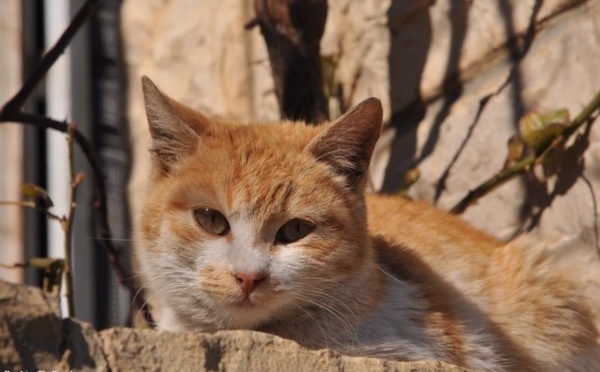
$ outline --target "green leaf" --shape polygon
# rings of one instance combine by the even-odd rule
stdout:
[[[521,138],[536,152],[543,149],[565,129],[570,123],[569,113],[567,109],[561,109],[546,113],[542,113],[532,112],[522,117],[519,123],[519,130]]]

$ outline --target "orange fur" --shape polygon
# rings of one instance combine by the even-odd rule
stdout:
[[[381,107],[377,100],[368,100],[334,122],[316,128],[293,122],[245,125],[209,119],[166,97],[146,78],[144,86],[149,123],[153,139],[153,167],[142,222],[143,244],[137,248],[137,256],[162,329],[201,331],[236,328],[263,330],[293,339],[311,348],[331,347],[343,353],[403,360],[440,359],[466,367],[496,371],[518,370],[585,371],[600,368],[600,356],[590,312],[572,284],[550,267],[537,247],[520,242],[507,245],[430,206],[394,196],[364,195],[367,166],[381,127]],[[229,222],[222,235],[209,232],[195,220],[193,211],[200,208],[216,211]],[[282,238],[282,226],[299,219],[308,228],[299,238]],[[242,290],[239,273],[254,280],[251,292]]]

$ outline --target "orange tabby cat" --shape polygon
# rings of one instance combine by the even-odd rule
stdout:
[[[513,243],[507,245],[430,206],[391,196],[363,195],[370,157],[381,130],[382,110],[379,100],[368,99],[334,122],[315,127],[295,122],[244,125],[208,118],[178,103],[161,93],[148,78],[142,79],[152,143],[153,166],[142,220],[143,242],[137,253],[160,330],[214,331],[220,329],[253,329],[284,336],[311,348],[332,348],[345,354],[370,356],[399,360],[441,360],[469,368],[493,371],[600,371],[600,350],[589,311],[572,286],[551,270],[534,247],[525,249]]]

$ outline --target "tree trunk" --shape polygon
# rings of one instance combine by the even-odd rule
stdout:
[[[247,26],[251,27],[258,24],[267,46],[275,84],[275,88],[282,118],[294,120],[302,120],[312,124],[318,124],[328,119],[328,106],[323,90],[320,57],[320,40],[324,31],[328,8],[326,0],[255,0],[256,19]]]

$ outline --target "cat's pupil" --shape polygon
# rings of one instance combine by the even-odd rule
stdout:
[[[307,236],[313,231],[315,226],[310,222],[304,220],[298,219],[292,219],[286,223],[281,227],[277,233],[276,240],[277,242],[285,244],[294,242],[299,240]]]
[[[195,210],[194,211],[194,216],[199,225],[206,231],[212,234],[221,236],[226,235],[229,231],[229,224],[227,220],[223,215],[223,214],[215,210],[208,208],[200,208]]]

